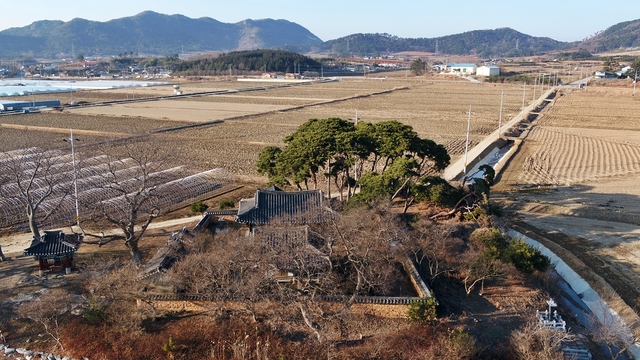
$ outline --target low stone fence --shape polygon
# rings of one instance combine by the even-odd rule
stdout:
[[[210,296],[181,294],[172,294],[170,295],[157,295],[137,300],[138,307],[151,306],[156,309],[164,311],[177,313],[181,312],[194,313],[202,313],[222,309],[236,311],[241,311],[245,308],[241,302],[233,301],[219,301],[213,300]],[[368,315],[385,318],[407,318],[407,309],[409,304],[414,301],[421,300],[417,297],[388,297],[356,296],[354,303],[350,306],[350,311],[355,314]],[[349,298],[346,296],[320,296],[320,306],[328,311],[338,311]],[[273,306],[272,302],[252,304],[257,309],[264,307]]]
[[[421,276],[415,263],[410,257],[403,264],[405,270],[408,274],[413,285],[419,297],[434,297],[433,293]]]
[[[403,265],[419,297],[360,296],[356,296],[350,308],[351,312],[356,314],[369,315],[386,318],[407,318],[407,306],[413,302],[425,297],[433,297],[433,293],[421,276],[413,260],[407,258]],[[216,301],[211,295],[189,294],[165,294],[150,296],[144,299],[138,299],[138,306],[151,306],[157,309],[170,312],[205,312],[217,309],[238,310],[243,310],[242,302],[226,301]],[[350,300],[352,296],[332,295],[320,295],[320,301],[327,310],[339,310],[342,305]],[[255,307],[261,307],[258,303]]]

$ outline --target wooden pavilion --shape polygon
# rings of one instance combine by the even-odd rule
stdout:
[[[65,235],[61,230],[49,231],[44,230],[44,236],[34,237],[30,247],[24,250],[24,256],[33,256],[39,263],[39,275],[43,277],[45,270],[52,270],[58,266],[61,270],[63,266],[66,274],[69,274],[73,265],[73,255],[77,250],[77,246],[65,239]]]

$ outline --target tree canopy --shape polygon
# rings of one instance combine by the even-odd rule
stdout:
[[[250,51],[237,51],[224,54],[214,58],[207,58],[188,61],[175,64],[173,69],[177,72],[182,72],[186,73],[202,71],[213,73],[221,73],[229,70],[253,72],[262,71],[293,72],[296,67],[300,69],[310,67],[314,69],[319,69],[321,64],[310,58],[297,53],[279,50],[252,50]]]
[[[317,189],[320,173],[328,180],[327,187],[335,186],[341,198],[346,187],[347,200],[351,197],[356,185],[360,187],[360,198],[365,200],[384,195],[395,197],[403,190],[404,197],[411,197],[417,190],[418,179],[441,171],[449,164],[450,158],[445,148],[431,140],[420,138],[411,126],[395,121],[387,121],[376,123],[361,122],[356,125],[351,122],[337,118],[311,119],[299,127],[295,132],[284,139],[286,146],[282,149],[272,146],[264,147],[258,156],[257,169],[260,174],[269,176],[270,185],[294,185],[300,190],[309,188],[310,183]]]

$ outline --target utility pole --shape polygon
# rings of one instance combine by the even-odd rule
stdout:
[[[498,135],[498,139],[500,138],[501,134],[502,112],[503,114],[503,102],[504,92],[503,90],[501,94],[500,111],[499,120]]]
[[[74,191],[75,199],[76,219],[76,225],[80,228],[80,220],[78,200],[77,176],[77,170],[75,152],[73,132],[70,128],[70,137],[68,141],[71,143],[72,157],[73,168],[74,178]],[[67,139],[63,139],[63,141],[67,142]]]
[[[464,166],[463,171],[466,179],[467,171],[468,149],[469,145],[470,129],[470,121],[472,112],[471,109],[471,105],[470,105],[468,113],[468,123],[466,135],[465,153],[464,158]]]
[[[526,82],[524,82],[523,87],[523,92],[522,109],[522,117],[524,120],[524,114],[525,102],[526,86]]]
[[[636,86],[638,77],[638,69],[636,69],[634,81],[633,95],[635,95],[636,90]]]

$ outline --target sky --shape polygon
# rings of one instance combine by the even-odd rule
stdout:
[[[406,38],[430,38],[477,30],[494,29],[508,27],[531,36],[549,37],[561,41],[579,41],[620,22],[640,19],[640,11],[632,12],[638,9],[638,0],[616,0],[614,6],[607,6],[593,0],[486,0],[482,1],[460,0],[448,1],[434,0],[351,0],[294,1],[286,0],[113,0],[99,2],[68,0],[54,2],[47,0],[30,0],[26,2],[11,0],[0,0],[3,15],[0,24],[0,29],[26,26],[38,20],[59,20],[68,21],[76,17],[97,21],[103,21],[130,16],[149,10],[165,14],[181,14],[192,18],[209,17],[225,23],[234,23],[247,19],[284,19],[298,24],[306,28],[324,41],[330,40],[356,33],[386,33]]]

